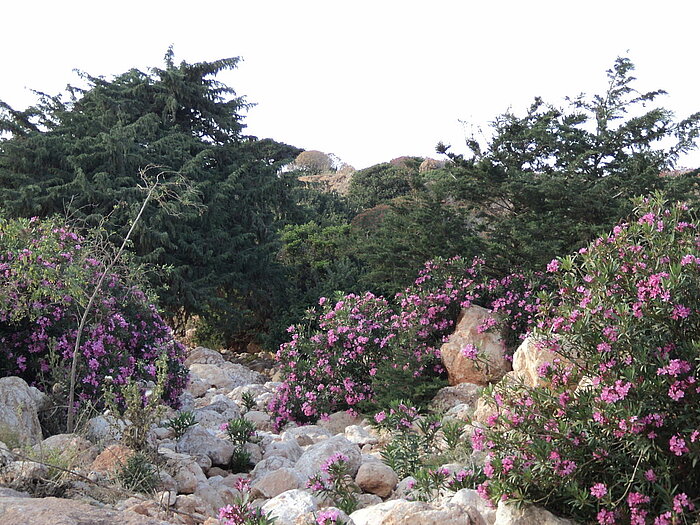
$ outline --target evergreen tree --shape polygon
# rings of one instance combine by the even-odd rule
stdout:
[[[238,57],[192,64],[182,62],[176,66],[171,48],[165,56],[165,67],[142,72],[134,69],[110,79],[80,74],[85,87],[69,87],[67,96],[39,94],[38,104],[22,112],[0,102],[0,132],[6,132],[6,138],[0,142],[0,196],[6,213],[12,216],[46,216],[70,210],[74,217],[94,227],[108,217],[117,241],[140,199],[137,184],[140,170],[153,165],[179,173],[190,181],[201,205],[170,210],[151,206],[135,234],[133,248],[139,261],[154,264],[168,271],[154,273],[152,282],[172,319],[181,326],[193,314],[216,317],[230,334],[261,324],[271,311],[275,288],[284,282],[282,268],[275,258],[278,247],[276,232],[285,221],[297,214],[289,189],[296,181],[277,174],[279,167],[293,160],[301,150],[269,139],[261,140],[244,135],[243,113],[249,106],[243,97],[237,96],[233,89],[215,79],[220,72],[236,68]]]

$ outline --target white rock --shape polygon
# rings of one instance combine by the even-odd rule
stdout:
[[[296,439],[301,446],[306,446],[313,443],[317,443],[325,440],[331,437],[332,434],[324,428],[318,425],[307,425],[288,429],[281,434],[282,440]]]
[[[487,525],[494,525],[496,518],[496,509],[489,506],[487,502],[474,490],[465,488],[458,491],[450,498],[451,503],[464,506],[469,506],[475,508],[483,518]]]
[[[512,504],[505,502],[499,502],[496,513],[494,525],[575,525],[575,522],[565,519],[556,517],[550,512],[538,507],[530,506],[526,506],[519,508]]]
[[[42,433],[38,418],[38,412],[46,403],[46,396],[34,387],[29,387],[25,381],[18,377],[2,377],[0,381],[0,431],[6,441],[14,440],[18,443],[10,443],[16,445],[36,444],[42,440]]]
[[[360,466],[356,476],[355,481],[362,490],[376,495],[382,498],[389,496],[397,485],[398,481],[398,477],[392,469],[383,463],[375,462],[364,463]]]
[[[190,366],[190,371],[193,377],[198,378],[204,383],[212,387],[228,391],[232,390],[237,387],[250,384],[259,384],[264,383],[264,375],[253,371],[242,365],[228,362],[224,362],[220,364],[205,364],[195,363]]]
[[[264,459],[257,463],[251,473],[252,479],[260,479],[270,473],[278,470],[282,468],[294,468],[295,462],[283,456],[271,456]]]
[[[353,443],[357,444],[361,446],[367,444],[374,444],[378,443],[377,437],[373,435],[365,428],[361,426],[357,425],[351,425],[347,427],[346,426],[344,434],[347,439]]]
[[[327,459],[337,453],[342,454],[348,458],[347,464],[349,476],[354,477],[359,469],[362,459],[359,447],[355,444],[350,442],[343,435],[337,435],[331,438],[309,446],[296,463],[295,467],[304,481],[321,471],[321,466],[325,463]]]
[[[266,459],[273,456],[279,456],[287,458],[293,462],[295,462],[300,458],[303,453],[303,449],[299,445],[295,439],[289,439],[291,440],[275,441],[271,442],[266,446],[264,448],[264,453],[263,458]]]
[[[225,466],[229,464],[234,451],[234,446],[230,441],[218,438],[203,428],[198,425],[188,429],[182,437],[177,442],[177,451],[183,453],[194,455],[202,454],[208,456],[211,460],[213,465]]]
[[[262,510],[268,515],[277,519],[276,525],[295,525],[297,518],[307,513],[317,510],[317,506],[313,498],[309,493],[302,490],[294,489],[283,493],[271,499],[262,506]]]
[[[273,498],[287,491],[295,489],[300,489],[304,488],[304,484],[301,478],[293,468],[283,468],[270,472],[255,481],[252,486],[253,490],[259,492],[262,497],[267,498]]]
[[[356,511],[350,515],[357,525],[477,525],[484,525],[483,519],[473,508],[456,505],[450,503],[440,506],[418,501],[394,500]]]

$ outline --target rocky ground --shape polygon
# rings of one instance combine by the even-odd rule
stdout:
[[[237,480],[249,476],[253,503],[275,518],[278,525],[315,525],[318,513],[331,505],[306,488],[307,479],[319,472],[323,463],[336,452],[347,456],[351,475],[360,490],[360,508],[348,516],[340,514],[347,523],[356,525],[463,524],[487,525],[563,524],[570,523],[535,507],[518,510],[502,502],[496,509],[489,508],[473,489],[463,489],[455,493],[447,493],[430,503],[410,500],[409,478],[401,479],[380,460],[380,451],[387,437],[378,434],[368,422],[341,411],[314,425],[288,427],[280,432],[273,431],[270,417],[264,410],[278,383],[270,381],[270,370],[258,365],[263,374],[237,362],[231,362],[214,350],[198,347],[191,352],[186,363],[191,373],[191,382],[183,397],[182,411],[193,411],[197,423],[179,437],[164,422],[178,414],[168,413],[148,435],[149,444],[156,452],[159,483],[149,497],[115,489],[114,476],[134,452],[120,442],[120,425],[105,414],[89,420],[80,434],[55,435],[43,440],[36,412],[45,408],[45,396],[18,378],[0,378],[0,434],[31,445],[19,448],[0,442],[0,474],[5,488],[0,488],[0,524],[65,525],[92,525],[219,524],[218,510],[238,497]],[[256,426],[259,442],[245,445],[254,467],[249,474],[233,474],[228,468],[235,449],[220,425],[241,415]],[[466,418],[479,411],[477,380],[461,384],[441,390],[433,404],[455,417]],[[254,406],[246,410],[243,396],[254,399]],[[255,365],[267,362],[261,357]]]

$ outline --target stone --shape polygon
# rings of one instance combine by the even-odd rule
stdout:
[[[19,461],[14,461],[8,464],[5,471],[1,474],[8,480],[11,480],[15,482],[22,481],[30,482],[34,480],[38,480],[47,478],[49,474],[49,470],[46,465],[32,461],[26,460]]]
[[[450,502],[458,505],[472,507],[477,510],[484,520],[487,525],[493,525],[496,518],[496,509],[489,506],[487,502],[474,490],[465,488],[458,491],[454,494],[450,500]]]
[[[34,387],[29,387],[25,381],[18,377],[2,377],[0,381],[0,439],[12,447],[27,445],[34,445],[43,439],[37,411],[46,405],[45,395]]]
[[[539,376],[538,368],[545,363],[550,363],[556,358],[560,358],[556,354],[540,346],[535,339],[531,337],[527,337],[520,345],[513,355],[513,373],[514,379],[521,381],[526,385],[532,387],[544,385],[545,380]]]
[[[197,377],[192,377],[188,383],[187,390],[193,397],[198,398],[204,396],[207,392],[209,388],[209,385]]]
[[[271,456],[264,459],[257,463],[251,473],[251,477],[255,480],[260,479],[270,473],[283,468],[289,468],[294,467],[296,462],[282,456]]]
[[[58,525],[105,525],[109,524],[130,525],[170,525],[168,522],[138,514],[130,511],[121,511],[113,510],[107,507],[97,507],[72,499],[44,498],[0,497],[0,523],[7,524]]]
[[[261,384],[265,382],[265,378],[262,374],[253,371],[242,365],[228,362],[220,364],[192,364],[189,369],[193,377],[199,379],[210,387],[228,391],[240,386],[256,383]]]
[[[304,488],[304,484],[301,478],[293,468],[282,468],[268,473],[255,481],[251,488],[254,495],[258,495],[264,498],[273,498],[287,491],[295,489],[300,489]]]
[[[159,448],[159,453],[165,457],[166,462],[165,467],[177,484],[178,492],[182,494],[193,494],[196,490],[199,484],[207,479],[202,469],[193,457],[188,455],[171,452],[163,454]]]
[[[287,458],[294,462],[295,462],[300,458],[303,453],[303,449],[299,445],[296,440],[286,440],[282,441],[274,441],[268,444],[264,449],[263,459],[266,459],[275,456],[279,456]]]
[[[488,319],[497,316],[488,310],[478,306],[471,306],[461,312],[454,332],[442,346],[440,350],[442,361],[447,371],[450,385],[456,385],[464,382],[483,386],[497,381],[512,369],[510,363],[505,357],[505,345],[498,333],[491,331],[479,332],[479,326]],[[476,346],[479,350],[481,362],[477,363],[463,354],[463,350],[469,344]]]
[[[332,434],[340,434],[344,433],[346,428],[352,425],[360,425],[362,422],[362,418],[356,415],[353,415],[346,411],[341,411],[330,414],[327,418],[321,419],[318,423],[318,425],[326,429]]]
[[[80,468],[89,466],[96,458],[99,452],[97,448],[89,441],[76,434],[57,434],[50,437],[35,445],[33,449],[39,458],[50,458],[57,454],[60,459],[69,468],[76,467]]]
[[[471,406],[473,410],[480,394],[480,387],[472,383],[461,383],[456,385],[443,388],[439,390],[430,403],[430,408],[436,412],[447,412],[457,406],[462,405],[466,405]]]
[[[185,361],[185,366],[189,367],[194,364],[221,364],[225,361],[221,353],[211,349],[200,346],[190,351]]]
[[[120,440],[123,431],[126,425],[122,420],[118,420],[110,415],[106,416],[99,415],[88,420],[86,426],[86,438],[93,443],[97,444],[112,443]]]
[[[395,472],[389,467],[382,463],[373,461],[364,463],[360,466],[355,479],[356,484],[365,492],[375,494],[381,498],[385,498],[389,496],[397,485],[399,480]]]
[[[269,500],[262,506],[262,510],[271,517],[276,518],[276,525],[296,525],[297,518],[307,513],[313,512],[317,510],[317,505],[311,494],[302,490],[294,489],[285,492]]]
[[[177,452],[195,455],[199,454],[208,456],[214,466],[228,466],[234,451],[234,446],[230,441],[222,439],[212,434],[202,427],[198,425],[188,429],[182,437],[178,440],[176,448]]]
[[[304,426],[291,428],[281,434],[282,439],[286,440],[295,438],[300,446],[305,446],[325,440],[331,437],[332,434],[324,428],[318,425],[308,425]]]
[[[193,518],[191,521],[185,522],[189,524],[197,525],[206,519],[209,511],[208,504],[199,497],[192,494],[186,495],[178,495],[176,499],[175,508],[179,511],[185,513]]]
[[[98,455],[89,467],[89,470],[104,473],[112,473],[116,472],[126,465],[129,458],[134,455],[135,452],[131,449],[121,444],[114,444],[109,446]]]
[[[312,512],[304,514],[298,517],[296,521],[296,525],[306,525],[317,524],[321,518],[321,516],[334,516],[335,521],[332,522],[332,523],[342,523],[346,525],[355,525],[346,513],[336,507],[325,507],[316,512]],[[331,523],[328,518],[324,523]]]
[[[243,416],[246,420],[252,422],[257,430],[267,431],[271,431],[273,427],[270,415],[264,412],[255,410],[247,411]]]
[[[155,494],[155,498],[156,502],[161,505],[167,507],[174,506],[177,498],[177,491],[167,490],[165,491],[160,491]]]
[[[4,442],[0,441],[0,469],[11,462],[14,461],[14,457],[10,449]]]
[[[498,505],[495,520],[493,525],[575,525],[575,522],[565,519],[557,517],[548,511],[544,509],[533,506],[525,506],[518,508],[514,505],[501,501]]]
[[[473,405],[463,404],[459,404],[455,406],[448,410],[445,414],[445,419],[449,419],[453,420],[469,422],[471,421],[474,414],[478,405],[478,399]]]
[[[336,436],[309,446],[304,452],[294,466],[304,481],[321,471],[321,466],[325,463],[327,459],[337,453],[342,454],[348,458],[347,465],[348,469],[348,473],[351,477],[355,476],[360,466],[362,459],[359,447],[341,435]]]
[[[443,168],[446,164],[445,160],[440,160],[429,158],[425,158],[419,166],[419,173],[424,173],[429,171],[438,169]]]
[[[438,506],[424,502],[400,500],[391,500],[391,501],[356,511],[349,516],[358,525],[412,525],[416,524],[425,525],[485,525],[480,515],[472,507],[464,507],[450,503]]]
[[[367,429],[361,426],[357,425],[349,425],[345,430],[344,434],[347,439],[352,442],[360,446],[368,444],[378,444],[378,438],[370,433]]]

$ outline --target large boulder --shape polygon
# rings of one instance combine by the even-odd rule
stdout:
[[[304,481],[308,479],[321,471],[321,467],[329,458],[335,454],[342,454],[348,458],[347,465],[349,475],[353,477],[355,476],[362,462],[362,456],[359,447],[340,434],[333,437],[309,446],[296,463],[295,468]]]
[[[481,388],[477,385],[472,383],[461,383],[454,386],[445,387],[439,390],[430,403],[430,408],[437,412],[446,412],[459,405],[469,405],[474,408],[479,397]]]
[[[221,364],[225,362],[224,358],[218,351],[200,346],[190,351],[185,361],[185,365],[189,367],[194,364]]]
[[[85,467],[91,464],[96,458],[100,450],[89,441],[78,435],[74,434],[58,434],[49,437],[33,447],[36,457],[51,461],[56,455],[67,467]]]
[[[448,341],[442,345],[440,350],[443,363],[447,371],[450,384],[471,383],[483,386],[497,381],[512,369],[510,363],[505,357],[505,344],[496,330],[484,331],[481,327],[491,319],[498,317],[488,310],[478,306],[471,306],[460,313],[454,333],[450,335]],[[470,344],[478,348],[480,358],[478,362],[466,355],[464,351]]]
[[[480,496],[476,490],[464,488],[458,491],[454,494],[450,500],[451,503],[467,507],[474,507],[484,520],[487,525],[493,525],[496,518],[496,509],[490,506],[489,503]]]
[[[521,382],[530,387],[541,386],[545,383],[539,374],[539,370],[544,364],[553,362],[558,356],[541,345],[533,337],[527,337],[520,345],[513,356],[513,369],[512,376],[516,381]]]
[[[282,468],[268,473],[259,479],[256,480],[252,486],[253,493],[265,498],[273,498],[287,491],[297,489],[304,489],[304,484],[301,478],[293,468]]]
[[[34,387],[29,387],[25,381],[18,377],[5,377],[0,379],[0,438],[10,446],[31,445],[38,443],[42,440],[42,433],[38,417],[38,411],[46,406],[47,402],[46,396]]]

